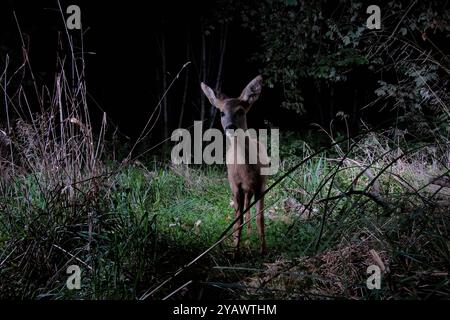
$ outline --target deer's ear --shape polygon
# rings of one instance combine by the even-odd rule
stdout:
[[[241,94],[240,97],[241,100],[247,102],[250,106],[258,99],[262,89],[262,77],[263,76],[259,75],[251,81],[250,82],[244,89]]]
[[[216,107],[220,109],[221,105],[220,100],[220,95],[219,93],[216,97],[216,94],[213,89],[212,89],[208,86],[202,82],[201,84],[201,88],[211,104]]]

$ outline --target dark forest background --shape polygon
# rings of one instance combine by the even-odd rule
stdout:
[[[374,125],[389,118],[416,112],[433,117],[433,97],[423,80],[438,80],[436,86],[448,86],[445,70],[435,70],[432,61],[445,62],[448,39],[448,1],[415,2],[405,1],[390,1],[381,5],[382,30],[368,30],[366,26],[368,1],[316,1],[311,3],[294,1],[219,1],[127,3],[113,4],[87,1],[61,2],[63,8],[76,3],[81,7],[88,88],[92,112],[101,120],[100,108],[107,112],[112,124],[128,137],[137,137],[154,108],[161,107],[150,145],[170,134],[174,128],[191,126],[194,119],[206,120],[206,126],[218,126],[218,119],[198,86],[201,81],[230,95],[238,95],[247,82],[261,72],[265,79],[263,96],[248,117],[252,127],[273,126],[308,133],[313,122],[330,130],[330,122],[335,130],[357,132],[362,120]],[[15,10],[38,83],[52,82],[56,68],[56,57],[61,49],[58,39],[63,38],[63,20],[55,1],[6,1],[1,6],[1,57],[9,56],[10,70],[21,64],[22,45],[13,12]],[[158,105],[163,94],[180,71],[179,77]],[[385,107],[389,99],[396,99],[395,108]],[[69,31],[77,45],[79,31]],[[180,72],[186,61],[191,63]],[[413,84],[404,84],[411,79]]]
[[[450,1],[281,0],[137,1],[2,0],[0,6],[0,298],[19,299],[296,299],[450,299],[450,116],[449,79]],[[268,177],[264,211],[268,251],[260,256],[258,235],[245,233],[238,256],[231,240],[234,215],[225,165],[176,165],[169,160],[170,135],[175,128],[192,128],[194,120],[203,120],[204,128],[221,126],[217,115],[200,89],[200,81],[230,96],[238,96],[247,83],[260,73],[264,80],[262,95],[247,115],[250,128],[280,128],[280,169],[275,175]],[[66,30],[67,6],[74,4],[80,6],[82,30]],[[368,5],[378,5],[381,10],[381,29],[367,29]],[[381,284],[377,290],[367,285],[368,267],[378,267]],[[80,287],[71,287],[68,267],[75,265],[81,270]]]

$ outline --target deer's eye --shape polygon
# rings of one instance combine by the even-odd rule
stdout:
[[[236,114],[241,116],[242,115],[245,113],[243,109],[239,109],[236,113]]]
[[[221,117],[224,117],[225,115],[225,113],[221,111],[220,114]]]

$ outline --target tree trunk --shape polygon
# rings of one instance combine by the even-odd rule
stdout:
[[[320,98],[321,90],[320,82],[316,81],[315,80],[314,87],[314,92],[313,92],[315,107],[318,108],[319,112],[319,122],[321,126],[325,126],[325,123],[324,110],[323,110]]]
[[[221,26],[221,30],[220,45],[219,49],[220,51],[219,61],[217,74],[215,88],[216,91],[220,91],[221,87],[223,70],[224,57],[226,49],[227,39],[228,29],[228,25],[226,24]],[[212,128],[214,124],[217,111],[217,107],[211,106],[211,119],[210,128]]]
[[[185,79],[183,95],[180,113],[178,125],[178,129],[182,127],[184,112],[186,101],[188,88],[189,80],[189,70],[187,70],[185,75]],[[189,35],[188,38],[186,46],[186,61],[189,61],[189,45],[190,41],[189,40]]]
[[[202,23],[201,32],[201,80],[202,82],[206,82],[206,67],[207,69],[206,60],[206,43],[204,26]],[[201,99],[201,112],[200,116],[202,121],[206,120],[205,119],[205,104],[206,106],[205,95],[201,92],[200,91]]]
[[[161,39],[161,47],[162,69],[162,84],[163,88],[162,93],[164,96],[167,89],[167,72],[166,67],[167,69],[166,58],[166,47],[165,38],[164,34],[162,34]],[[168,108],[167,99],[165,95],[162,101],[163,116],[164,128],[164,140],[168,139],[169,126],[168,121]]]
[[[353,103],[353,107],[352,114],[353,112],[352,119],[352,127],[350,131],[352,135],[355,135],[359,130],[358,103],[358,91],[356,88],[354,91]]]

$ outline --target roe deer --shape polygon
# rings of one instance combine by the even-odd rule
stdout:
[[[247,122],[246,115],[250,108],[260,95],[262,87],[262,77],[258,76],[247,85],[238,98],[230,98],[221,93],[216,92],[202,82],[201,88],[212,105],[220,110],[221,119],[221,123],[226,135],[231,141],[230,146],[226,153],[228,178],[233,195],[233,204],[235,211],[235,219],[238,219],[234,226],[234,244],[236,248],[236,254],[238,254],[242,228],[244,212],[247,225],[247,234],[250,235],[251,231],[250,211],[249,206],[254,195],[257,201],[256,206],[256,222],[261,244],[261,253],[264,253],[266,249],[263,208],[264,204],[263,194],[265,190],[266,178],[260,171],[262,167],[268,164],[267,149],[255,139],[246,134],[244,144],[236,142],[237,137],[232,135],[230,130],[242,129],[243,131],[247,131]],[[252,165],[248,160],[250,158],[249,151],[257,150],[257,158]],[[236,161],[239,156],[246,160],[243,162]]]

